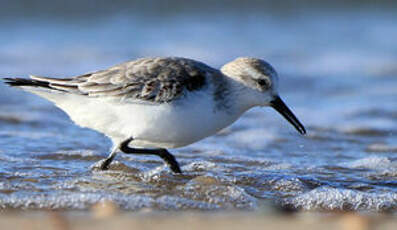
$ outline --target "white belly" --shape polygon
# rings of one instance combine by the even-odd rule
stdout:
[[[64,110],[71,118],[78,125],[96,130],[110,137],[115,144],[131,137],[135,138],[131,146],[151,148],[175,148],[185,146],[214,134],[223,128],[234,122],[242,114],[231,114],[220,110],[216,110],[212,98],[203,92],[197,93],[174,103],[167,103],[152,105],[148,104],[130,103],[116,103],[107,99],[91,98],[80,96],[75,100],[68,100],[56,101],[57,106]]]

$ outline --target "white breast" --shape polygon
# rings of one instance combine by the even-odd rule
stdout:
[[[90,98],[85,96],[71,95],[63,95],[61,99],[53,99],[56,105],[65,111],[75,123],[81,126],[96,130],[110,137],[116,143],[120,142],[130,137],[134,138],[131,146],[153,148],[175,148],[185,146],[214,134],[223,128],[234,122],[241,114],[232,114],[226,111],[217,110],[214,105],[213,97],[205,91],[198,91],[183,99],[170,103],[157,104],[116,102],[105,98]]]

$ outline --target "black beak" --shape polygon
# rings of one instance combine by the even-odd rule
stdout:
[[[306,131],[304,127],[296,117],[282,100],[278,95],[274,100],[271,101],[270,105],[276,110],[287,120],[295,127],[297,131],[303,135],[306,134]]]

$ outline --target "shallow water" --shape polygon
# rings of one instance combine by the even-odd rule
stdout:
[[[280,94],[306,127],[309,133],[302,137],[274,111],[268,108],[253,108],[234,124],[216,135],[184,148],[172,150],[182,166],[183,175],[173,175],[160,159],[152,156],[135,156],[119,154],[109,171],[99,171],[91,166],[106,156],[111,142],[98,133],[74,126],[65,114],[44,100],[32,95],[0,84],[0,209],[86,209],[100,200],[112,200],[125,210],[234,210],[260,210],[270,202],[287,207],[309,210],[397,211],[397,67],[397,48],[394,39],[397,35],[396,16],[386,11],[374,12],[369,9],[359,11],[318,12],[309,10],[302,14],[284,15],[268,15],[255,12],[212,14],[180,14],[148,19],[143,15],[116,14],[99,20],[53,21],[43,18],[33,18],[29,20],[3,21],[0,33],[0,76],[26,76],[31,73],[41,75],[71,76],[110,66],[119,62],[142,56],[183,56],[201,60],[217,68],[237,56],[253,56],[265,58],[278,70],[280,77]]]

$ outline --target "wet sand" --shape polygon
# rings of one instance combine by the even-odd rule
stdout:
[[[80,229],[86,230],[117,229],[160,229],[165,230],[188,229],[193,229],[220,230],[225,229],[229,230],[240,229],[248,230],[255,229],[278,229],[299,230],[320,229],[324,230],[329,229],[347,229],[351,230],[380,229],[397,229],[397,217],[386,215],[369,216],[350,213],[337,214],[302,213],[291,215],[268,214],[254,213],[189,213],[136,213],[106,213],[95,211],[89,214],[85,213],[71,212],[27,212],[9,213],[4,213],[0,215],[0,229],[24,229],[57,230]]]

